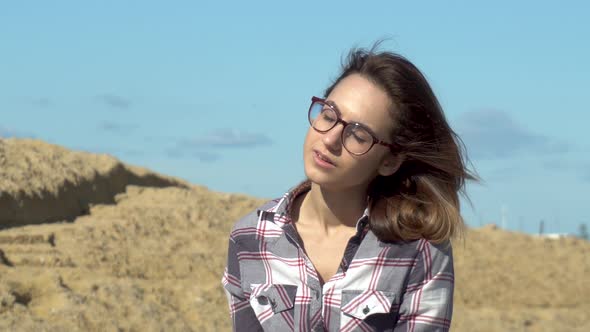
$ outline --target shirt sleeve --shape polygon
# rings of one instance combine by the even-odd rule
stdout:
[[[245,294],[241,286],[239,260],[238,261],[239,245],[234,239],[230,237],[228,251],[228,257],[227,262],[222,279],[223,288],[228,301],[230,315],[232,322],[232,330],[236,332],[243,331],[261,331],[263,330],[250,304],[248,294]]]
[[[420,241],[416,264],[411,270],[407,287],[400,306],[398,321],[394,328],[394,332],[411,331],[415,332],[426,331],[449,331],[450,327],[453,307],[454,277],[453,257],[451,244],[448,240],[441,244],[433,244],[425,240]]]

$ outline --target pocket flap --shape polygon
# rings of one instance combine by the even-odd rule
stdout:
[[[252,292],[250,296],[250,300],[254,307],[263,308],[272,308],[273,313],[276,313],[293,308],[297,291],[297,285],[275,284],[262,284],[253,288]]]
[[[342,312],[348,315],[362,320],[368,316],[379,313],[389,313],[391,309],[395,296],[395,292],[390,292],[374,290],[342,290],[341,307]]]

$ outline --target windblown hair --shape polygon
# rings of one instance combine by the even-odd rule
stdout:
[[[370,209],[370,225],[372,230],[381,241],[407,241],[424,238],[435,243],[441,243],[463,233],[464,221],[460,213],[459,192],[468,199],[465,189],[465,180],[479,181],[479,177],[467,169],[468,160],[465,147],[461,139],[451,128],[435,95],[423,74],[407,59],[397,54],[389,52],[375,52],[376,45],[369,50],[352,48],[345,61],[340,75],[326,90],[324,94],[326,98],[340,81],[351,74],[359,74],[384,90],[392,101],[391,114],[394,127],[389,140],[397,147],[391,151],[399,155],[403,161],[397,171],[391,176],[377,176],[369,186],[367,196]]]

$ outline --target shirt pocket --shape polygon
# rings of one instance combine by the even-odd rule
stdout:
[[[391,327],[397,319],[397,313],[396,296],[395,292],[372,290],[350,290],[343,289],[341,297],[341,309],[343,321],[362,321],[370,327],[377,328]]]
[[[261,324],[265,329],[270,328],[285,328],[285,330],[292,330],[293,322],[293,311],[298,285],[276,284],[261,284],[259,285],[253,285],[249,300],[251,306]]]

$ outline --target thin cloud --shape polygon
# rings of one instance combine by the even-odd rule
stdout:
[[[261,146],[266,146],[273,143],[266,135],[262,134],[247,132],[234,129],[220,129],[206,135],[192,139],[183,139],[177,142],[175,146],[164,151],[168,157],[177,159],[184,158],[195,158],[202,162],[207,163],[215,162],[221,159],[221,155],[215,152],[207,151],[209,148],[214,149],[251,148]]]
[[[544,169],[551,172],[558,173],[569,173],[574,174],[579,176],[581,180],[586,182],[590,182],[590,161],[577,161],[579,162],[572,161],[562,160],[547,160],[541,164]]]
[[[53,104],[54,104],[52,100],[46,97],[41,97],[37,98],[30,98],[29,97],[28,102],[34,106],[42,108],[47,108],[53,106]]]
[[[559,171],[570,170],[574,168],[572,163],[568,161],[557,159],[559,160],[546,160],[541,163],[542,168],[549,171]]]
[[[201,148],[205,147],[222,148],[248,148],[260,146],[266,146],[272,144],[272,142],[270,138],[263,134],[247,132],[234,129],[220,129],[205,136],[194,139],[184,140],[180,142],[179,146],[183,148]]]
[[[564,142],[560,142],[550,137],[532,132],[515,122],[507,112],[495,110],[481,110],[462,114],[457,123],[457,132],[466,144],[470,157],[477,159],[503,159],[525,155],[549,155],[560,154],[570,151],[570,146]]]
[[[99,130],[107,132],[121,135],[125,135],[136,129],[137,129],[138,125],[126,124],[112,122],[106,121],[101,123],[100,123],[98,127]]]
[[[171,144],[178,141],[178,137],[170,136],[166,135],[168,136],[144,136],[143,139],[145,142],[152,143],[162,143],[162,142],[166,143]]]
[[[169,149],[164,152],[168,157],[176,159],[195,158],[201,162],[206,163],[210,163],[215,162],[221,159],[221,157],[219,154],[203,151],[187,151],[176,148],[174,149]]]
[[[112,94],[102,94],[95,97],[100,102],[112,108],[121,109],[128,109],[131,105],[132,104],[130,100],[121,96]]]
[[[200,161],[205,163],[209,163],[217,161],[220,159],[220,155],[218,154],[207,152],[195,152],[191,155],[196,158]]]

